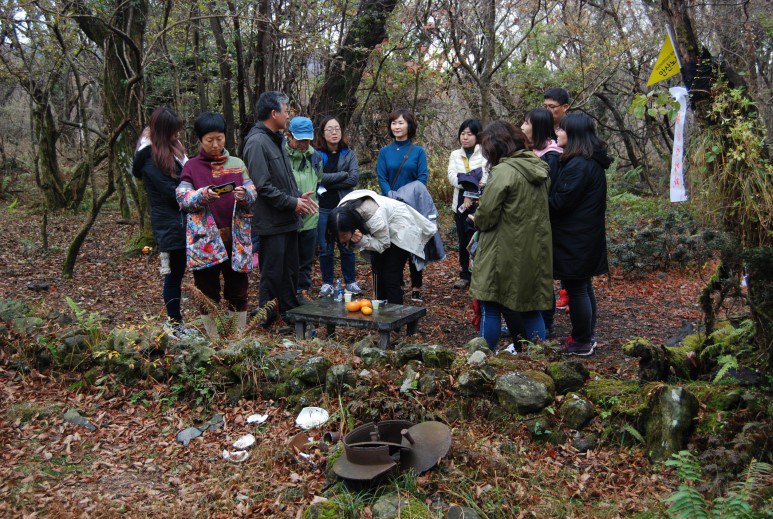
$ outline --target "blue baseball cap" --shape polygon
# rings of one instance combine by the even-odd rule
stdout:
[[[312,121],[308,117],[296,116],[291,121],[288,130],[296,140],[312,140],[314,137],[314,130]]]

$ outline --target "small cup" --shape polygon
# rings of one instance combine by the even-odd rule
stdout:
[[[373,310],[377,310],[379,308],[380,304],[380,300],[378,300],[374,299],[373,301],[372,299],[372,306]]]
[[[348,303],[351,302],[352,298],[352,293],[350,292],[345,292],[344,295],[344,302]]]

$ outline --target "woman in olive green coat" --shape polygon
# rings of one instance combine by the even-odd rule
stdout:
[[[501,334],[501,318],[504,317],[513,337],[529,340],[545,340],[545,326],[539,311],[552,308],[552,242],[548,203],[549,173],[547,165],[533,153],[525,149],[526,137],[520,129],[505,121],[494,121],[478,136],[484,155],[492,168],[474,220],[480,232],[470,290],[472,296],[480,301],[482,309],[481,333],[492,350],[496,350]]]

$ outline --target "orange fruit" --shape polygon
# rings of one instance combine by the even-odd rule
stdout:
[[[350,312],[356,312],[360,310],[361,306],[359,302],[357,301],[352,301],[346,304],[346,309]]]
[[[374,312],[373,311],[372,307],[368,306],[363,306],[361,309],[362,314],[365,315],[370,315]]]
[[[359,300],[361,307],[368,307],[372,308],[372,303],[370,300],[366,299],[363,299]]]

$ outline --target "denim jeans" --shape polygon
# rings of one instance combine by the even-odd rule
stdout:
[[[565,279],[562,282],[569,296],[570,305],[569,305],[572,328],[571,335],[574,340],[581,343],[589,343],[595,332],[597,316],[597,305],[591,277],[583,279]]]
[[[319,221],[317,231],[317,239],[320,249],[320,267],[323,283],[332,285],[334,282],[335,243],[327,243],[325,235],[329,216],[332,209],[319,208]],[[341,267],[344,280],[346,284],[352,283],[356,281],[355,261],[355,256],[353,251],[339,244],[338,247],[341,257]]]
[[[179,249],[177,250],[169,251],[169,261],[170,273],[164,277],[163,288],[163,298],[168,316],[170,320],[178,323],[182,323],[181,306],[181,286],[185,271],[187,259],[186,254],[186,249]]]
[[[518,338],[529,340],[544,340],[546,335],[543,318],[539,311],[519,312],[509,309],[498,303],[489,301],[481,301],[481,325],[480,329],[481,335],[487,342],[492,351],[496,351],[501,335],[501,321],[503,316],[514,340]]]

